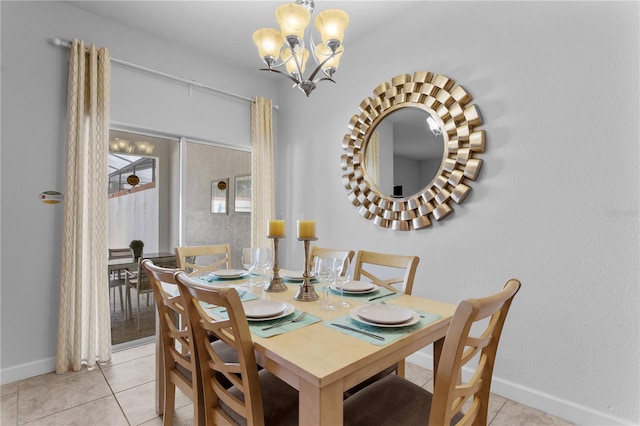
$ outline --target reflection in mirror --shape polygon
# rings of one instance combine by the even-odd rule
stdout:
[[[365,160],[364,169],[371,182],[375,184],[382,193],[395,198],[400,198],[409,196],[419,193],[435,179],[439,172],[443,160],[445,149],[445,141],[433,114],[422,108],[407,107],[395,110],[384,116],[370,136],[364,149]],[[432,130],[429,121],[435,126]]]
[[[211,212],[214,213],[228,214],[228,178],[217,180],[212,182],[211,203]]]

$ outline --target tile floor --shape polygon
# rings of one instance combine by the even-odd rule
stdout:
[[[84,369],[80,372],[61,375],[50,373],[1,386],[0,426],[27,425],[162,425],[161,418],[155,413],[154,400],[154,344],[150,343],[112,353],[114,358],[108,365],[97,367],[91,371]],[[571,425],[567,422],[497,395],[491,395],[489,419],[491,426],[514,426]],[[178,390],[174,425],[191,425],[193,420],[191,402]],[[431,371],[408,363],[406,377],[431,391],[432,379]]]

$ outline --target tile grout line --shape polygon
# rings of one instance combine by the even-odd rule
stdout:
[[[128,425],[131,426],[131,423],[128,418],[119,400],[116,396],[114,391],[108,379],[107,379],[101,366],[98,367],[100,367],[100,371],[106,383],[110,390],[111,394],[113,397]]]

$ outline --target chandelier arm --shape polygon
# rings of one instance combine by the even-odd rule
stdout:
[[[274,72],[282,75],[290,79],[296,84],[300,84],[300,81],[289,74],[273,68],[262,68],[261,71],[265,71]]]
[[[310,50],[311,52],[315,63],[319,65],[320,61],[316,53],[316,46],[313,39],[313,31],[310,30],[309,34],[310,42],[309,41],[310,46]]]
[[[336,52],[333,52],[331,56],[329,56],[317,66],[311,75],[310,74],[309,80],[313,81],[313,80],[316,75],[321,69],[324,64],[331,59],[336,56]]]
[[[301,66],[295,51],[293,47],[291,47],[292,54],[292,58],[295,62],[301,81],[303,80],[303,74]],[[304,61],[304,46],[303,44],[301,48],[302,50],[302,58]]]

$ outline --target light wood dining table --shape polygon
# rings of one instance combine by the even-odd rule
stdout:
[[[343,425],[343,392],[430,344],[434,344],[434,373],[437,366],[445,335],[456,306],[452,304],[414,296],[404,295],[388,300],[387,303],[405,307],[415,310],[440,315],[440,319],[420,328],[412,330],[400,338],[383,345],[375,345],[325,326],[325,322],[348,315],[350,310],[365,303],[348,298],[344,298],[352,305],[348,308],[339,308],[333,311],[323,311],[316,302],[301,302],[293,299],[299,285],[287,284],[288,290],[283,292],[266,292],[262,287],[248,286],[240,287],[264,299],[285,301],[294,305],[296,309],[320,317],[323,321],[268,338],[252,335],[257,360],[260,365],[299,391],[299,424],[306,426],[320,425],[327,426]],[[163,409],[162,392],[163,381],[161,363],[156,362],[156,409],[160,415]],[[162,357],[158,343],[157,358]]]

